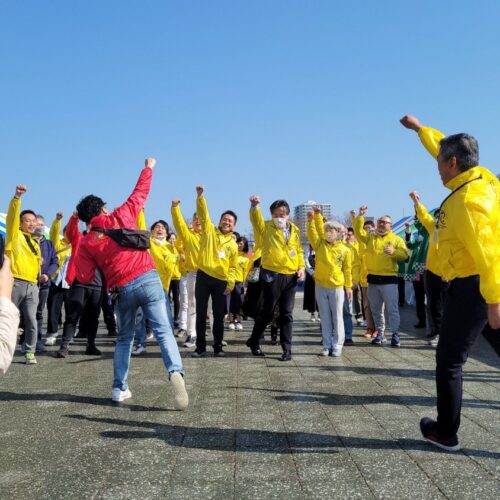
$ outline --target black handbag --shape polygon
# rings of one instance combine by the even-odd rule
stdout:
[[[114,229],[105,229],[98,227],[92,227],[91,230],[97,232],[104,234],[109,237],[119,245],[123,247],[142,250],[146,250],[150,248],[150,241],[151,233],[148,231],[136,229],[128,229],[124,228]]]

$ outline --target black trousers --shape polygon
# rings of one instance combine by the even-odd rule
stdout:
[[[469,350],[487,323],[487,306],[479,290],[479,275],[465,278],[458,278],[450,282],[445,301],[439,341],[436,354],[436,375],[438,422],[438,433],[444,439],[454,437],[459,429],[462,403],[462,368],[468,358]]]
[[[222,350],[222,345],[224,329],[224,314],[226,299],[224,292],[227,287],[227,282],[210,276],[199,269],[197,272],[195,288],[196,310],[196,351],[201,352],[206,351],[206,320],[209,298],[212,299],[214,351],[218,352]]]
[[[296,291],[297,289],[297,276],[280,274],[261,268],[260,281],[262,287],[263,301],[262,306],[259,311],[256,318],[252,333],[248,341],[249,345],[255,348],[259,347],[260,340],[267,326],[272,320],[275,307],[279,305],[279,313],[278,324],[280,328],[280,342],[284,352],[291,352],[292,340],[293,311]]]
[[[87,337],[89,346],[95,345],[95,339],[97,334],[102,296],[102,287],[93,287],[80,284],[73,284],[67,293],[66,302],[66,316],[63,328],[63,333],[62,344],[67,346],[74,336],[77,323],[84,313],[85,315],[84,322],[85,332]]]
[[[416,311],[418,322],[423,325],[426,325],[425,295],[425,291],[423,277],[418,281],[416,280],[412,281],[414,291],[415,295],[416,307]]]
[[[112,334],[116,334],[117,330],[117,326],[113,308],[111,302],[110,296],[105,288],[103,286],[102,290],[101,301],[101,308],[103,315],[103,317],[108,333]]]
[[[234,288],[231,293],[230,298],[230,303],[229,312],[235,316],[241,314],[241,309],[242,307],[244,294],[243,283],[237,281]]]
[[[426,269],[424,276],[424,283],[427,300],[427,305],[429,313],[429,318],[431,322],[432,333],[437,336],[440,332],[444,303],[448,288],[448,283],[443,281],[441,277]]]
[[[174,325],[177,325],[179,319],[180,303],[180,290],[179,288],[180,280],[171,280],[169,290],[169,294],[174,307]]]
[[[399,301],[399,306],[404,306],[406,297],[405,296],[405,282],[404,278],[400,277],[398,277],[398,290],[399,296],[398,303]]]
[[[68,289],[52,284],[51,285],[48,296],[47,305],[48,312],[47,331],[47,335],[56,334],[58,330],[59,323],[59,319],[61,315],[62,306],[65,304],[65,299]]]
[[[37,329],[37,339],[40,340],[42,339],[43,316],[43,312],[47,304],[48,294],[49,296],[50,287],[44,287],[46,288],[39,287],[39,300],[36,313]]]

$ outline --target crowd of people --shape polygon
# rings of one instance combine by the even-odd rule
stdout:
[[[430,338],[436,347],[437,420],[423,418],[420,429],[426,441],[448,450],[460,449],[457,434],[460,422],[462,387],[462,368],[472,343],[489,321],[492,328],[500,328],[500,266],[498,236],[500,217],[500,185],[496,176],[479,164],[477,141],[467,133],[447,137],[407,115],[400,121],[406,128],[416,131],[422,143],[437,161],[442,182],[451,192],[434,214],[430,214],[415,191],[409,194],[415,209],[417,236],[408,227],[404,239],[392,232],[392,218],[386,214],[373,221],[365,218],[367,205],[351,212],[351,226],[324,218],[318,206],[308,213],[307,232],[309,251],[305,256],[300,231],[290,219],[290,207],[284,198],[270,204],[268,220],[261,209],[259,195],[250,196],[250,217],[255,245],[250,253],[248,239],[235,232],[238,216],[231,210],[224,211],[216,223],[211,219],[203,185],[196,186],[196,211],[189,222],[182,214],[179,198],[171,201],[172,230],[166,220],[155,221],[147,232],[144,208],[150,189],[156,159],[148,158],[131,195],[121,206],[110,212],[102,198],[90,194],[80,200],[64,228],[62,211],[57,213],[47,240],[44,235],[45,219],[32,210],[21,210],[21,200],[27,187],[18,185],[8,208],[5,259],[1,271],[0,300],[2,323],[0,334],[0,369],[6,370],[14,351],[18,326],[23,333],[21,342],[27,366],[36,364],[36,353],[56,344],[60,322],[64,320],[57,358],[67,358],[75,334],[87,339],[86,355],[98,357],[101,353],[95,343],[101,309],[110,337],[116,337],[112,401],[120,402],[132,397],[127,378],[131,354],[143,354],[149,338],[156,337],[173,391],[175,409],[185,410],[190,404],[184,381],[184,368],[175,336],[179,336],[193,359],[207,357],[207,325],[211,321],[214,357],[225,357],[225,318],[229,329],[241,331],[244,316],[255,320],[246,344],[253,356],[263,357],[262,345],[266,328],[271,325],[271,343],[281,342],[283,363],[292,360],[294,304],[298,281],[306,280],[306,308],[321,327],[321,356],[340,357],[344,346],[353,344],[353,319],[366,326],[365,336],[377,347],[387,344],[386,331],[390,331],[390,347],[400,348],[400,269],[402,263],[414,286],[419,327],[428,325]],[[45,336],[42,319],[45,307],[49,311]],[[79,220],[86,224],[86,231],[79,231]]]

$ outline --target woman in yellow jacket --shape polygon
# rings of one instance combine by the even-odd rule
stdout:
[[[169,245],[169,249],[174,256],[174,264],[169,289],[169,296],[173,305],[174,316],[174,329],[178,328],[180,312],[180,281],[181,277],[180,260],[180,255],[176,244],[177,238],[175,233],[169,233],[167,237]]]
[[[350,300],[352,295],[352,262],[351,251],[343,242],[338,240],[339,235],[335,225],[332,221],[323,222],[323,218],[319,210],[308,213],[307,232],[308,239],[316,254],[316,263],[314,274],[316,299],[321,319],[321,329],[323,340],[322,356],[341,356],[345,336],[343,314],[344,298]]]
[[[235,286],[230,295],[229,314],[229,329],[241,331],[243,328],[241,321],[241,310],[243,302],[244,290],[244,284],[246,277],[248,264],[250,260],[248,257],[249,246],[247,238],[239,235],[236,240],[238,247],[238,255]]]

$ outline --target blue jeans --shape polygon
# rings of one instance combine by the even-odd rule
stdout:
[[[113,388],[128,389],[127,378],[135,330],[135,322],[137,309],[141,307],[145,317],[150,323],[160,347],[164,364],[169,374],[173,372],[183,372],[182,362],[169,319],[162,285],[156,270],[152,270],[139,276],[119,289],[118,304],[118,311],[120,319],[120,327],[117,337],[114,358],[114,373]]]
[[[135,343],[138,345],[146,346],[147,327],[146,322],[145,314],[141,314],[141,319],[135,325]],[[165,296],[165,300],[167,309],[167,313],[170,325],[173,331],[174,325],[174,320],[173,318],[171,302],[167,291],[164,290]]]
[[[343,306],[343,314],[345,334],[345,340],[352,340],[353,330],[353,326],[351,308],[351,303],[345,295]]]

